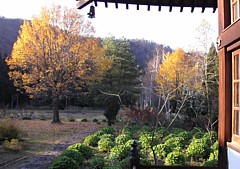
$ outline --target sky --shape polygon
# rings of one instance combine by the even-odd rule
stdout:
[[[191,13],[190,8],[184,8],[182,13],[179,8],[173,6],[172,12],[169,12],[169,7],[162,7],[162,9],[159,13],[158,7],[151,7],[150,11],[147,10],[147,6],[140,6],[140,10],[136,10],[136,5],[129,5],[129,9],[127,10],[125,5],[120,4],[117,10],[114,4],[109,3],[108,8],[105,8],[105,4],[99,2],[97,7],[95,9],[96,17],[92,19],[88,18],[87,14],[89,11],[90,5],[81,10],[78,10],[80,14],[84,15],[87,19],[91,21],[96,30],[95,36],[100,37],[105,37],[114,36],[117,38],[140,39],[144,39],[168,46],[169,46],[173,49],[182,48],[187,51],[192,49],[197,50],[202,50],[196,39],[196,30],[203,20],[203,19],[210,23],[213,31],[210,38],[212,42],[216,41],[218,33],[218,15],[217,10],[214,14],[211,9],[205,9],[204,13],[201,12],[201,8],[195,8],[193,13]],[[8,18],[12,18],[31,19],[33,15],[39,15],[42,7],[45,6],[50,7],[54,4],[57,5],[66,6],[70,8],[76,8],[77,0],[0,0],[0,16]]]

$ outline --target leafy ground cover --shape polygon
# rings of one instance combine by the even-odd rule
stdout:
[[[61,168],[60,166],[75,168],[82,168],[86,167],[98,169],[125,169],[129,167],[129,159],[132,140],[137,140],[140,152],[140,162],[147,165],[158,164],[170,165],[193,166],[216,166],[218,161],[218,152],[217,131],[206,132],[200,129],[196,128],[190,131],[187,131],[179,128],[175,128],[168,130],[165,128],[157,128],[153,133],[153,130],[147,126],[139,128],[138,126],[132,126],[130,127],[125,127],[121,130],[117,130],[112,127],[104,127],[93,134],[89,135],[81,142],[71,145],[59,156],[52,161],[50,168]],[[64,152],[69,150],[80,153],[81,160],[72,160],[71,155],[67,155]]]

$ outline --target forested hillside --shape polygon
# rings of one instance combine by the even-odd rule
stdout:
[[[9,19],[2,17],[0,17],[0,52],[4,54],[5,53],[11,53],[11,52],[13,45],[17,38],[20,27],[23,23],[23,20],[21,19]]]
[[[169,52],[173,51],[172,50],[169,46],[165,47],[162,45],[157,43],[142,39],[131,39],[130,42],[133,53],[133,54],[141,67],[145,67],[148,60],[149,60],[160,50],[161,53],[165,52],[165,53]],[[23,23],[23,19],[12,19],[1,17],[0,18],[0,52],[3,54],[7,53],[9,56],[10,54],[14,43],[17,39],[19,29],[20,31],[20,27]],[[164,51],[162,50],[164,47]]]

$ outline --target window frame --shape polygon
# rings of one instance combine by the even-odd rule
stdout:
[[[240,17],[240,0],[231,0],[231,19],[232,23],[236,22]]]
[[[238,49],[232,52],[232,142],[236,145],[240,146],[240,49]],[[236,93],[235,91],[237,91],[237,95]],[[237,66],[237,70],[236,68]],[[237,99],[237,103],[236,101]],[[236,63],[237,62],[239,63]]]

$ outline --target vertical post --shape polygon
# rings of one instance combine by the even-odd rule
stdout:
[[[140,164],[140,160],[137,147],[137,142],[134,140],[131,145],[132,146],[130,156],[130,169],[139,169]]]

